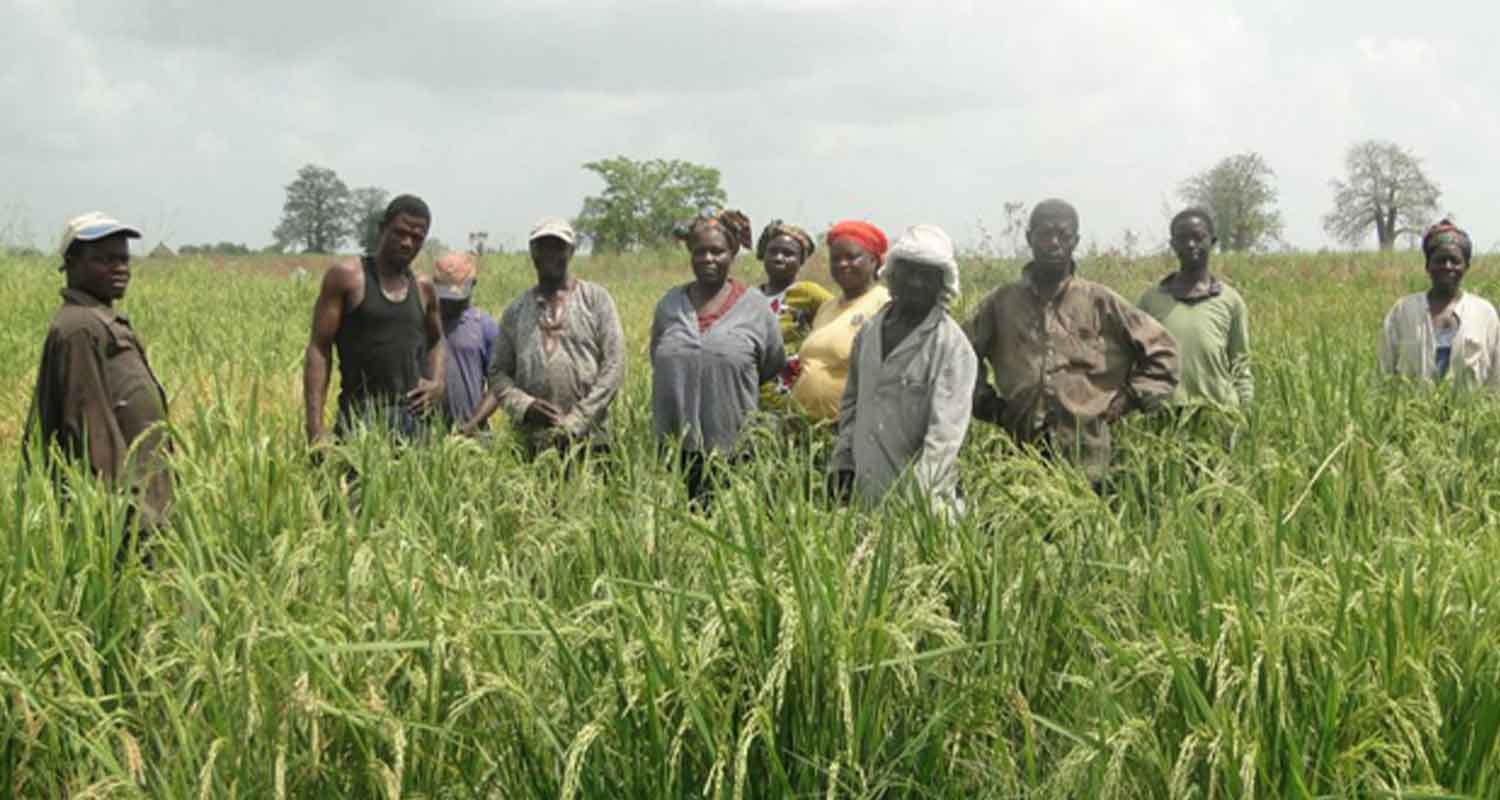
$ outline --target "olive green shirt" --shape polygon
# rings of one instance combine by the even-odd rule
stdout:
[[[45,341],[26,430],[28,443],[39,433],[41,447],[40,460],[55,476],[61,473],[51,459],[55,447],[66,457],[83,460],[91,473],[113,487],[129,493],[142,529],[157,528],[164,520],[172,500],[172,478],[165,459],[170,447],[160,424],[168,418],[166,394],[149,365],[144,348],[125,316],[86,293],[64,288],[63,305],[54,315]]]
[[[1207,294],[1194,297],[1176,297],[1168,288],[1170,276],[1160,284],[1147,290],[1137,305],[1164,326],[1177,342],[1181,367],[1181,381],[1170,398],[1172,404],[1205,403],[1222,408],[1248,409],[1253,398],[1253,379],[1250,371],[1248,310],[1243,299],[1234,288],[1214,279]]]
[[[1112,453],[1112,439],[1103,416],[1117,395],[1125,394],[1136,408],[1149,408],[1160,404],[1175,388],[1180,378],[1176,342],[1159,323],[1108,288],[1070,274],[1048,298],[1033,281],[1034,265],[1027,265],[1020,281],[994,290],[983,301],[964,329],[981,363],[975,389],[976,405],[997,397],[1004,403],[999,422],[1019,443],[1036,445],[1080,464],[1094,481],[1104,478]]]

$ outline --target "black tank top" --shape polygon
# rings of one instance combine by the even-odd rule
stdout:
[[[415,387],[421,375],[421,362],[426,352],[426,340],[419,288],[415,276],[408,270],[408,292],[400,303],[392,303],[383,293],[372,257],[364,257],[362,261],[365,283],[364,298],[357,307],[345,313],[334,341],[338,356],[341,378],[339,405],[340,417],[346,417],[352,412],[382,410],[401,403],[405,394]]]

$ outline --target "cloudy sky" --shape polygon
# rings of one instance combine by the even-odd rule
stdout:
[[[214,3],[189,0],[3,0],[0,138],[0,231],[26,231],[50,248],[67,215],[98,207],[148,227],[147,240],[269,242],[289,180],[305,162],[332,167],[350,184],[422,194],[434,208],[434,234],[455,245],[478,228],[514,248],[538,215],[576,215],[583,197],[602,187],[580,164],[607,156],[680,158],[719,167],[731,201],[759,223],[777,215],[816,228],[842,217],[864,217],[893,230],[921,220],[944,225],[966,246],[1002,224],[1004,203],[1063,196],[1080,207],[1085,239],[1117,243],[1127,227],[1159,240],[1181,179],[1234,152],[1260,151],[1276,171],[1288,242],[1313,249],[1328,243],[1319,226],[1349,143],[1366,138],[1391,139],[1413,150],[1444,190],[1442,205],[1475,231],[1479,245],[1500,242],[1500,170],[1500,61],[1494,42],[1500,5],[1468,1],[1432,7],[1335,0],[1010,0],[888,3],[833,0],[564,2],[469,0]]]

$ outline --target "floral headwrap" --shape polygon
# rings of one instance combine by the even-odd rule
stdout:
[[[735,250],[750,248],[754,243],[754,238],[749,217],[739,210],[722,210],[718,211],[704,211],[686,223],[682,223],[674,227],[674,236],[687,244],[693,234],[706,227],[718,228],[723,231],[730,246]]]
[[[755,252],[758,260],[764,261],[767,248],[771,240],[780,235],[785,235],[797,241],[802,248],[802,257],[804,261],[812,256],[816,248],[814,240],[804,229],[778,219],[768,224],[761,233],[755,245]]]
[[[1422,247],[1424,258],[1430,258],[1432,254],[1438,247],[1448,244],[1455,244],[1460,248],[1466,263],[1472,260],[1472,241],[1468,233],[1456,227],[1450,219],[1445,218],[1427,229],[1422,240]]]
[[[827,233],[826,240],[831,245],[842,238],[854,241],[873,256],[878,264],[883,263],[889,244],[887,237],[879,228],[867,222],[851,220],[845,220],[834,225]]]

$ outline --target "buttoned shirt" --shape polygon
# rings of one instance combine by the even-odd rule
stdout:
[[[1018,282],[997,289],[984,299],[965,329],[979,359],[993,372],[993,387],[981,366],[975,389],[977,401],[996,394],[1004,403],[1001,424],[1021,443],[1035,444],[1079,463],[1094,481],[1103,478],[1111,456],[1112,440],[1103,414],[1122,392],[1137,408],[1155,407],[1171,394],[1180,379],[1176,343],[1162,325],[1108,288],[1069,273],[1049,296],[1035,281],[1035,265],[1028,264]]]
[[[59,474],[51,459],[54,446],[65,456],[84,461],[90,472],[114,488],[128,493],[142,529],[152,529],[164,522],[172,500],[172,478],[165,460],[170,447],[164,431],[158,424],[167,421],[166,393],[149,365],[144,348],[125,316],[85,292],[64,288],[62,306],[54,315],[45,340],[27,427],[28,442],[34,432],[40,436],[40,461]]]
[[[972,393],[978,372],[977,359],[962,330],[942,306],[938,306],[884,358],[883,323],[890,311],[888,306],[868,321],[855,336],[839,414],[837,439],[830,466],[833,471],[853,471],[856,491],[865,502],[874,503],[906,482],[944,511],[963,511],[958,492],[958,454],[971,420]]]
[[[1463,292],[1449,309],[1459,322],[1453,338],[1447,377],[1458,387],[1469,389],[1483,388],[1492,391],[1500,391],[1500,316],[1490,302],[1472,293]],[[1417,293],[1402,298],[1394,305],[1385,318],[1378,356],[1382,371],[1431,382],[1438,378],[1437,342],[1426,293]]]

